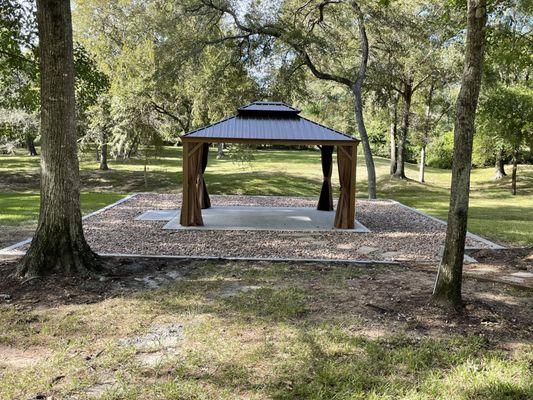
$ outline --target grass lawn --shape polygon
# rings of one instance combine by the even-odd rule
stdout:
[[[205,175],[210,192],[214,194],[241,194],[319,196],[321,182],[320,155],[318,151],[256,151],[253,164],[240,165],[228,160],[216,160],[214,149]],[[469,230],[498,242],[514,245],[533,245],[533,166],[525,165],[518,168],[518,196],[511,196],[509,178],[496,182],[492,180],[492,168],[474,169],[472,173],[472,184],[469,220]],[[110,160],[110,171],[98,171],[93,153],[82,154],[80,165],[82,181],[82,205],[84,212],[94,210],[131,192],[148,191],[167,192],[178,191],[181,183],[181,148],[165,147],[158,158],[149,160],[146,177],[144,173],[144,159]],[[34,224],[38,212],[38,158],[21,155],[0,157],[0,180],[5,187],[0,195],[0,225]],[[376,157],[378,190],[380,198],[391,198],[440,218],[446,219],[449,197],[450,171],[432,168],[427,169],[425,185],[412,180],[404,181],[391,180],[388,175],[388,159]],[[366,197],[366,171],[363,158],[360,154],[358,169],[358,197]],[[416,179],[418,175],[417,166],[408,164],[406,170],[408,178]],[[333,183],[337,185],[337,172],[334,168]]]
[[[452,317],[427,303],[435,274],[391,266],[308,265],[257,263],[120,260],[115,273],[108,281],[52,277],[17,286],[0,274],[0,291],[9,290],[13,295],[13,304],[0,303],[0,399],[56,398],[141,399],[145,400],[168,399],[374,399],[525,400],[533,397],[532,371],[533,351],[528,341],[531,303],[526,292],[514,290],[509,286],[466,280],[463,292],[468,304],[468,315],[458,318]],[[7,274],[13,266],[0,264]]]

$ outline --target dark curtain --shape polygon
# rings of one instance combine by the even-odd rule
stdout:
[[[183,160],[184,166],[184,177],[183,175],[184,185],[183,196],[180,220],[181,225],[186,226],[203,226],[203,220],[201,212],[201,204],[199,194],[201,183],[200,178],[202,166],[202,158],[203,146],[196,143],[187,142],[183,144],[184,148],[184,156]],[[187,180],[187,184],[185,187],[185,180]]]
[[[200,179],[200,192],[199,192],[201,207],[203,209],[211,208],[211,204],[204,176],[205,171],[208,163],[209,147],[209,143],[204,143],[201,150],[202,154],[202,161]]]
[[[329,211],[333,210],[332,185],[331,186],[332,166],[332,155],[334,147],[332,146],[324,146],[326,145],[320,147],[321,153],[321,160],[323,175],[323,182],[320,195],[317,209],[324,211]]]
[[[349,146],[337,146],[337,156],[339,176],[340,186],[340,194],[335,217],[334,226],[340,229],[354,229],[354,216],[355,204],[350,204],[352,201],[355,202],[355,198],[351,199],[351,192],[354,188],[355,184],[355,176],[353,176],[353,163],[355,163],[355,147]]]

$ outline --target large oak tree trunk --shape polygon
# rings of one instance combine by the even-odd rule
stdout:
[[[72,39],[71,11],[69,0],[37,0],[37,16],[40,47],[41,105],[41,195],[39,220],[37,229],[28,251],[21,261],[17,270],[20,276],[38,276],[52,273],[75,274],[85,274],[99,269],[100,265],[98,258],[91,250],[85,240],[82,227],[79,194],[79,168],[76,143],[73,58]]]
[[[398,134],[397,151],[397,162],[396,169],[394,176],[402,179],[406,179],[405,172],[406,144],[410,121],[410,112],[413,90],[413,84],[412,80],[410,80],[404,84],[404,90],[402,93],[403,102],[402,119],[402,124]]]
[[[487,20],[486,0],[468,0],[468,9],[465,58],[461,87],[456,104],[456,116],[454,128],[454,155],[452,167],[451,193],[446,236],[443,255],[440,263],[433,294],[433,298],[437,301],[456,310],[462,310],[461,288],[463,263],[467,224],[473,137],[475,129],[475,116],[480,88],[482,72],[486,18]]]

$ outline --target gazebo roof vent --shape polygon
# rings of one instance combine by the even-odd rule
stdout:
[[[298,109],[288,105],[282,102],[273,102],[257,101],[245,106],[238,108],[238,116],[255,116],[262,115],[260,116],[278,117],[285,117],[296,116],[302,111]]]

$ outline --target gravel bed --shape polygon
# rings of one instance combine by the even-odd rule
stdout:
[[[161,229],[167,222],[159,221],[134,221],[135,217],[148,210],[176,209],[180,207],[180,197],[176,194],[139,194],[131,199],[85,220],[84,225],[86,236],[92,248],[99,253],[126,253],[130,254],[227,257],[334,259],[398,261],[406,260],[433,261],[438,259],[439,248],[443,245],[446,226],[389,201],[356,200],[356,218],[372,232],[366,233],[344,232],[238,231],[181,230],[171,231]],[[212,205],[225,206],[237,205],[248,206],[316,207],[317,199],[309,198],[270,196],[222,196],[212,195]],[[466,243],[468,247],[487,248],[485,244],[469,238]]]

